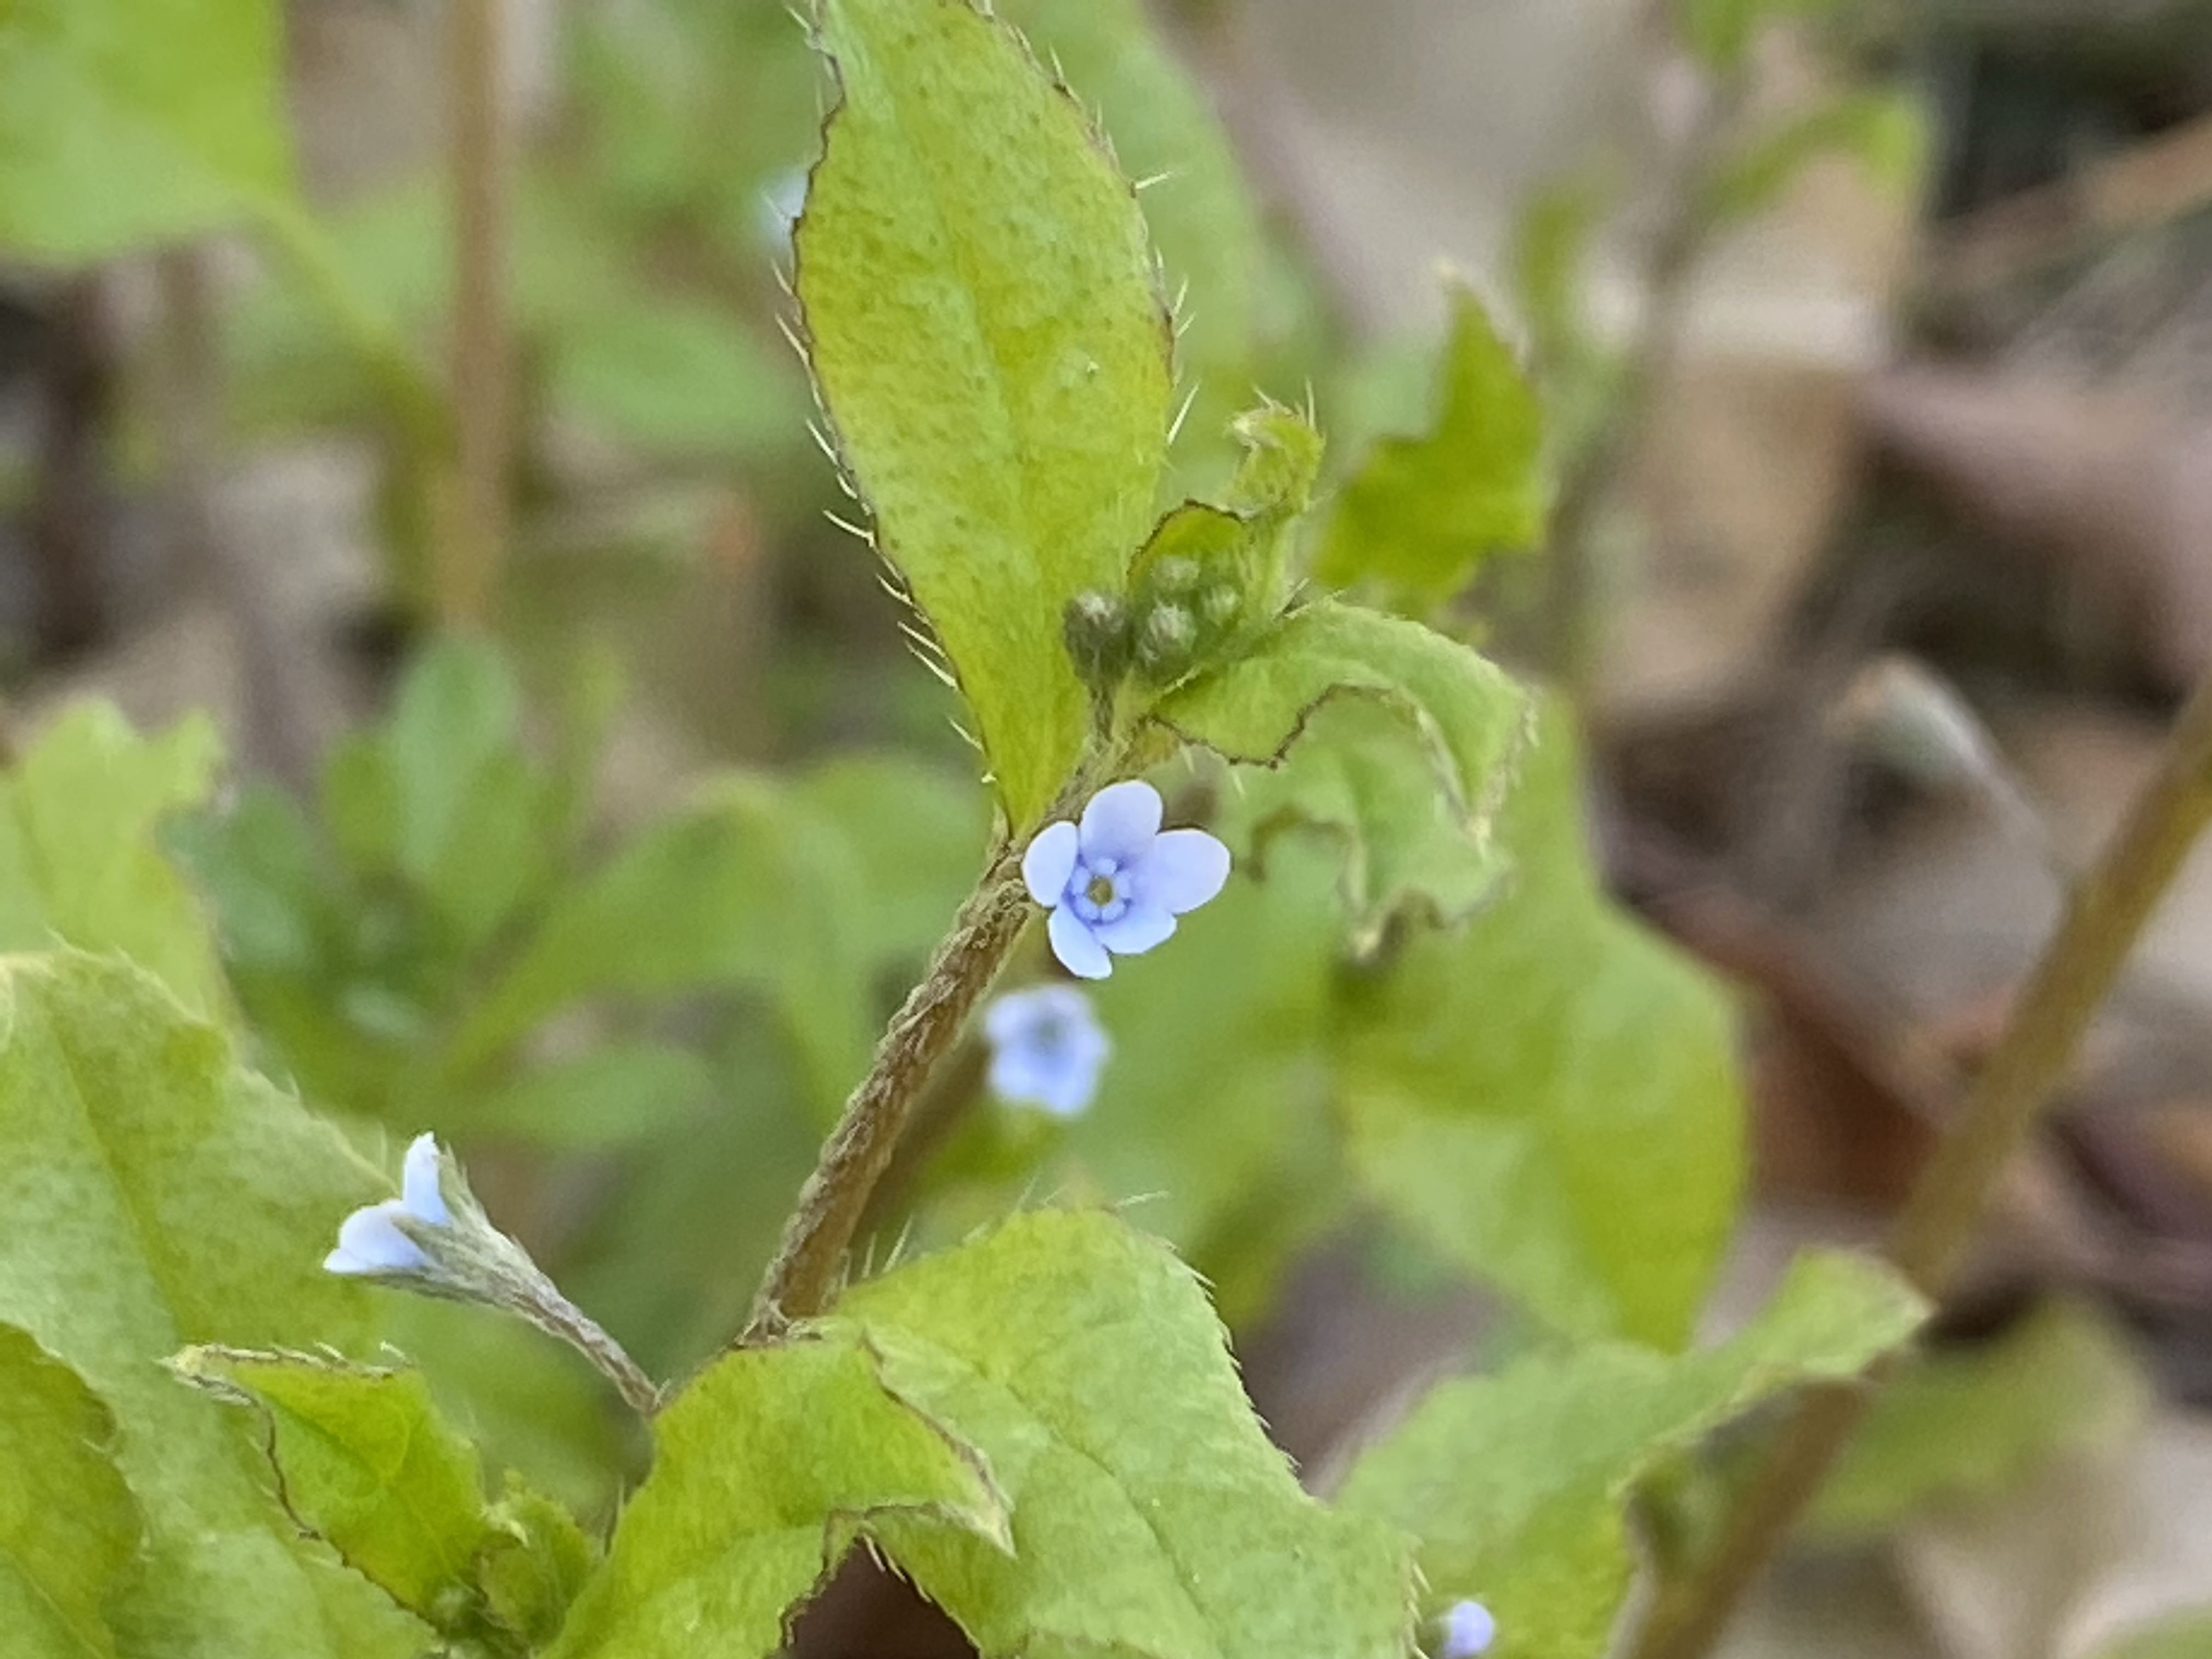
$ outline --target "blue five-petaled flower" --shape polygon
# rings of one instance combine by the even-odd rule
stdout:
[[[1033,898],[1049,910],[1048,935],[1054,955],[1069,971],[1085,979],[1103,979],[1113,970],[1109,954],[1140,954],[1164,941],[1176,932],[1176,917],[1203,905],[1222,890],[1231,867],[1229,850],[1212,835],[1193,828],[1160,832],[1163,805],[1159,794],[1149,783],[1133,779],[1101,789],[1085,807],[1079,824],[1064,820],[1048,825],[1034,837],[1023,859],[1023,878]]]
[[[1473,1659],[1486,1651],[1495,1640],[1497,1626],[1495,1619],[1480,1601],[1463,1599],[1455,1603],[1442,1617],[1443,1633],[1437,1659]]]
[[[440,1187],[440,1153],[434,1135],[424,1133],[410,1145],[403,1164],[402,1196],[356,1210],[341,1224],[337,1247],[324,1261],[325,1269],[339,1274],[374,1276],[423,1272],[432,1266],[422,1249],[399,1229],[395,1218],[403,1215],[424,1225],[450,1226],[452,1218]]]
[[[993,1002],[984,1013],[981,1025],[991,1052],[988,1081],[994,1094],[1008,1103],[1034,1105],[1063,1119],[1079,1115],[1090,1104],[1112,1045],[1084,993],[1070,985],[1041,986],[1006,994]]]

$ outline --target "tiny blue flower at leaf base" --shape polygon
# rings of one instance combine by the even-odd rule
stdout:
[[[1474,1659],[1492,1647],[1497,1634],[1496,1620],[1480,1601],[1463,1599],[1455,1603],[1441,1618],[1442,1636],[1437,1659]]]
[[[1164,805],[1157,790],[1139,779],[1109,785],[1091,798],[1078,823],[1061,820],[1038,832],[1024,855],[1023,877],[1031,896],[1049,911],[1048,937],[1055,957],[1072,973],[1085,979],[1103,979],[1112,972],[1111,956],[1143,954],[1175,933],[1176,917],[1204,905],[1222,890],[1231,868],[1228,848],[1211,835],[1196,828],[1160,831]]]
[[[324,1267],[331,1273],[351,1276],[403,1275],[430,1272],[433,1267],[422,1248],[401,1229],[398,1218],[405,1217],[422,1225],[444,1228],[453,1221],[440,1186],[440,1153],[434,1136],[424,1133],[410,1144],[403,1164],[402,1196],[356,1210],[341,1224],[337,1248],[325,1259]]]
[[[1071,1117],[1084,1111],[1096,1094],[1100,1072],[1111,1050],[1111,1042],[1097,1019],[1087,996],[1072,986],[1048,985],[1008,994],[991,1003],[981,1023],[991,1052],[988,1082],[994,1093],[1009,1103],[1037,1106],[1056,1117]]]

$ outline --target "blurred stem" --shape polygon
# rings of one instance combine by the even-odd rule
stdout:
[[[2000,1176],[2064,1079],[2081,1037],[2169,884],[2212,818],[2212,677],[2207,677],[2176,720],[2157,772],[2142,789],[2097,862],[2073,889],[2064,914],[1970,1092],[1959,1122],[1925,1169],[1886,1243],[1885,1255],[1923,1293],[1940,1297],[1974,1232]],[[1808,1392],[1736,1499],[1705,1561],[1676,1588],[1662,1594],[1634,1650],[1635,1659],[1699,1659],[1718,1638],[1738,1602],[1784,1540],[1793,1522],[1815,1493],[1872,1401],[1871,1389],[1841,1385]]]
[[[501,563],[508,543],[512,392],[506,255],[508,170],[501,86],[505,0],[453,0],[451,28],[451,203],[454,265],[451,380],[457,423],[456,473],[448,521],[435,537],[431,599],[437,620],[445,627],[473,630],[489,626],[495,609]]]
[[[52,313],[52,330],[40,368],[45,417],[40,430],[35,487],[27,529],[36,578],[34,631],[38,649],[46,657],[65,657],[97,641],[106,629],[110,609],[100,556],[103,523],[102,445],[112,391],[101,279],[97,273],[75,277],[58,290]]]
[[[758,1293],[743,1341],[773,1340],[791,1322],[822,1312],[834,1291],[839,1269],[878,1183],[890,1164],[915,1103],[955,1043],[971,1009],[990,986],[1033,911],[1018,868],[1024,844],[1009,841],[1000,847],[919,982],[886,1028],[867,1076],[849,1099],[805,1186]]]
[[[1554,676],[1577,709],[1586,709],[1603,637],[1601,586],[1598,579],[1595,542],[1599,524],[1650,419],[1655,398],[1673,377],[1692,303],[1692,279],[1711,229],[1711,189],[1747,92],[1741,75],[1715,83],[1692,130],[1676,148],[1662,198],[1665,207],[1644,270],[1644,314],[1612,400],[1613,417],[1568,461],[1553,515],[1543,627]]]
[[[221,522],[216,484],[222,471],[224,405],[217,310],[205,248],[183,245],[156,255],[155,270],[160,303],[151,422],[164,476],[174,556],[185,585],[206,594],[220,605],[232,633],[240,671],[244,754],[294,787],[305,787],[313,767],[315,744],[309,714],[312,705],[291,669],[298,651],[271,611],[265,587]]]

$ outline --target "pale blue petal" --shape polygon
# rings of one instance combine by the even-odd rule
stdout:
[[[1081,921],[1065,907],[1052,910],[1048,925],[1048,939],[1055,957],[1068,971],[1084,979],[1104,979],[1112,973],[1111,961],[1106,951]]]
[[[1024,854],[1022,864],[1024,881],[1035,902],[1048,908],[1060,905],[1073,873],[1079,847],[1079,835],[1075,823],[1061,820],[1046,827],[1035,836]]]
[[[1144,857],[1158,833],[1163,815],[1163,803],[1158,791],[1143,780],[1129,780],[1107,787],[1093,796],[1081,817],[1080,850],[1086,863],[1109,857],[1124,866]]]
[[[1079,1115],[1089,1106],[1097,1093],[1097,1073],[1095,1067],[1063,1066],[1036,1096],[1036,1103],[1052,1115],[1066,1119]]]
[[[1115,921],[1097,924],[1091,930],[1099,944],[1118,955],[1142,954],[1164,942],[1177,930],[1175,918],[1165,909],[1146,904],[1134,904]]]
[[[1491,1648],[1496,1638],[1496,1620],[1478,1601],[1464,1600],[1455,1603],[1443,1617],[1443,1632],[1440,1650],[1441,1659],[1474,1659]]]
[[[325,1259],[325,1270],[342,1274],[356,1275],[403,1273],[423,1269],[429,1265],[422,1249],[398,1231],[394,1217],[404,1212],[398,1200],[390,1200],[355,1211],[341,1224],[337,1248]]]
[[[1231,854],[1224,844],[1203,830],[1181,828],[1158,836],[1132,878],[1139,902],[1179,915],[1203,905],[1221,892],[1231,870]]]
[[[403,1163],[402,1201],[408,1212],[427,1224],[441,1226],[449,1224],[451,1218],[440,1187],[440,1155],[434,1136],[427,1133],[416,1137],[409,1147]]]

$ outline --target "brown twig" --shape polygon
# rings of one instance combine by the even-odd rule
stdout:
[[[458,441],[450,520],[439,535],[431,596],[441,624],[470,630],[489,626],[495,609],[500,568],[509,536],[508,488],[512,398],[506,259],[507,159],[501,79],[503,0],[457,0],[452,9],[450,188],[453,231],[454,289],[451,369]]]
[[[1974,1085],[1957,1125],[1928,1164],[1890,1236],[1884,1252],[1908,1280],[1933,1297],[1946,1289],[2007,1163],[2026,1141],[2044,1107],[2064,1079],[2079,1042],[2172,878],[2212,817],[2212,678],[2201,684],[2173,726],[2158,771],[2136,796],[2122,826],[2081,883]],[[1695,1659],[1706,1653],[1823,1480],[1868,1407],[1873,1394],[1865,1387],[1836,1386],[1809,1390],[1738,1498],[1705,1563],[1677,1588],[1662,1595],[1634,1650],[1636,1659]]]

